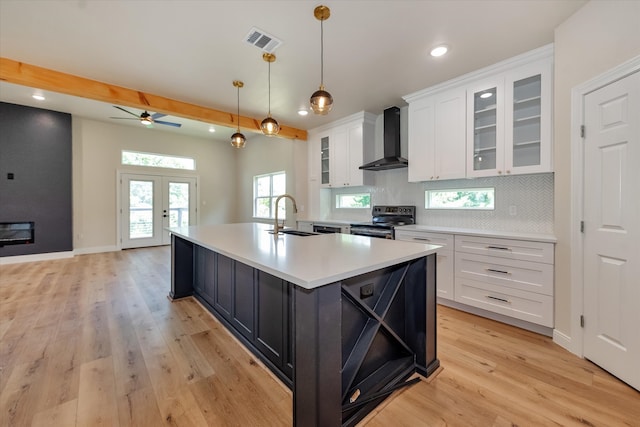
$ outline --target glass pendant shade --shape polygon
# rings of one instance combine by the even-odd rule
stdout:
[[[231,145],[235,148],[244,148],[246,143],[246,139],[244,135],[239,132],[235,132],[231,137]]]
[[[314,92],[310,98],[310,103],[311,107],[315,114],[326,115],[332,109],[333,103],[333,99],[330,93],[324,90],[324,86],[321,86],[318,91]]]
[[[233,85],[237,88],[237,100],[238,100],[237,104],[238,108],[237,113],[237,132],[231,136],[231,145],[235,148],[244,148],[246,143],[246,139],[244,135],[240,131],[239,96],[240,89],[245,84],[241,81],[235,80],[237,81],[233,81]]]
[[[276,135],[279,133],[280,127],[277,121],[270,116],[266,117],[261,123],[261,129],[264,134],[268,136],[271,136]]]

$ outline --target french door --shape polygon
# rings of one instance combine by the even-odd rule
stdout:
[[[164,228],[194,225],[196,222],[196,208],[197,204],[196,183],[196,177],[187,177],[133,174],[120,174],[121,192],[121,248],[132,248],[163,245],[170,244],[170,235]]]

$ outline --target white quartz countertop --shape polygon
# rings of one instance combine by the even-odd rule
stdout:
[[[280,235],[276,237],[267,231],[274,227],[268,224],[250,223],[229,224],[170,228],[170,232],[194,243],[307,289],[311,289],[361,274],[415,259],[435,253],[440,246],[382,239],[338,233],[308,236]]]
[[[452,227],[445,227],[422,225],[408,225],[396,227],[396,231],[400,230],[413,231],[433,232],[451,234],[455,234],[486,237],[501,238],[520,240],[555,243],[557,240],[554,235],[546,234],[521,233],[519,232],[471,229]]]

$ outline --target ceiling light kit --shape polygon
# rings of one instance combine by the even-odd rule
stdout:
[[[268,136],[273,136],[278,134],[280,130],[280,126],[276,120],[272,118],[271,114],[270,105],[270,71],[271,63],[276,61],[276,57],[273,53],[263,53],[263,60],[268,63],[268,116],[261,123],[261,129],[264,134]]]
[[[315,114],[325,115],[332,109],[333,103],[333,99],[330,93],[326,91],[323,82],[323,22],[330,17],[330,8],[321,4],[314,9],[314,17],[319,20],[321,25],[321,82],[318,90],[311,95],[310,100],[310,105]]]
[[[166,116],[166,114],[158,113],[153,114],[149,114],[146,110],[142,113],[138,115],[121,107],[114,105],[114,108],[118,109],[124,112],[133,116],[135,118],[127,117],[110,117],[111,119],[130,120],[139,120],[141,124],[150,127],[154,124],[158,124],[170,126],[180,128],[183,124],[178,123],[156,120],[159,118]]]
[[[246,143],[246,139],[244,135],[240,131],[240,101],[239,94],[240,90],[244,85],[243,81],[235,80],[233,82],[233,86],[237,88],[237,132],[231,136],[231,145],[236,148],[244,148]]]

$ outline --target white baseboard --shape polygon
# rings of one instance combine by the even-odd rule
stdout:
[[[580,357],[583,356],[574,350],[571,337],[562,332],[557,329],[553,329],[553,340],[554,342],[568,351]]]
[[[74,254],[77,255],[83,255],[88,254],[108,252],[113,252],[121,250],[115,245],[108,245],[110,246],[91,247],[74,249]]]
[[[71,258],[75,255],[73,251],[67,251],[63,252],[57,252],[37,254],[0,257],[0,265],[4,265],[20,263],[42,261],[60,259]]]

